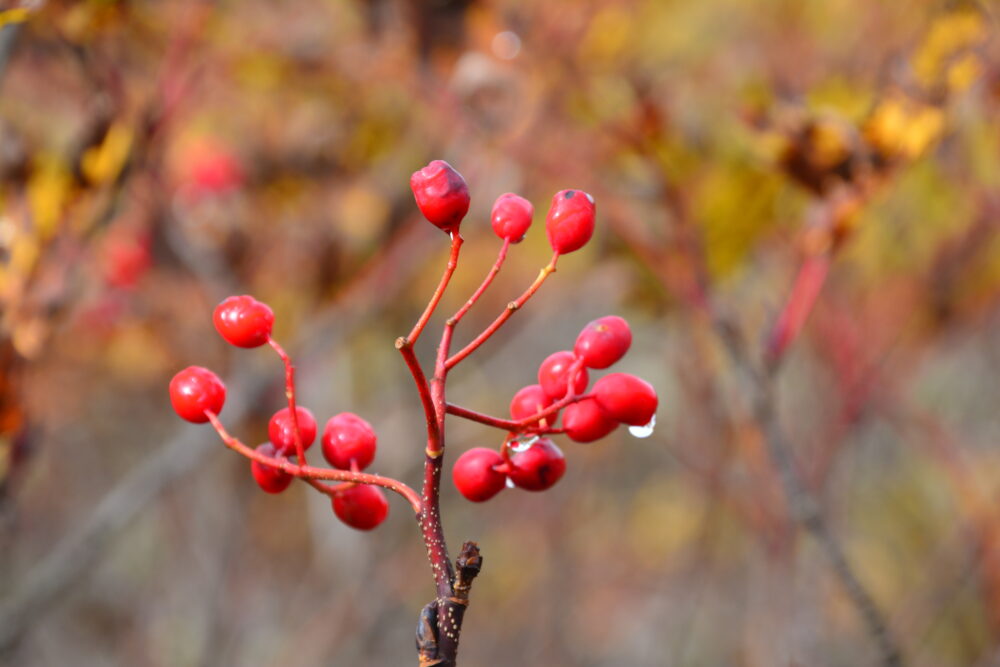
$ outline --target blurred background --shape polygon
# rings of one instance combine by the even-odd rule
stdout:
[[[463,539],[479,540],[485,560],[463,631],[462,665],[890,665],[897,649],[912,666],[1000,665],[1000,81],[995,8],[960,2],[556,0],[47,1],[10,3],[0,17],[0,662],[13,665],[414,665],[413,634],[418,612],[434,593],[410,509],[394,496],[388,521],[371,534],[338,523],[326,499],[299,483],[278,497],[259,492],[243,459],[225,449],[210,428],[183,424],[168,407],[167,382],[182,366],[206,365],[225,375],[230,391],[222,421],[248,444],[265,440],[267,418],[283,404],[281,365],[269,351],[228,349],[210,325],[213,305],[231,293],[252,293],[275,308],[276,334],[299,364],[300,399],[320,420],[350,409],[374,423],[381,441],[373,470],[419,484],[424,444],[420,404],[393,343],[419,316],[447,258],[447,238],[419,217],[408,188],[408,175],[431,159],[445,158],[466,176],[473,196],[461,266],[417,353],[429,361],[439,327],[479,283],[500,247],[487,222],[495,196],[513,189],[535,202],[537,223],[456,333],[458,345],[472,338],[530,283],[551,255],[540,223],[555,190],[580,187],[597,197],[598,229],[590,245],[564,259],[534,301],[452,375],[448,393],[469,407],[501,415],[547,354],[570,346],[587,321],[612,312],[628,318],[636,338],[620,368],[653,381],[662,399],[655,434],[640,441],[622,430],[595,444],[560,441],[570,464],[565,478],[548,493],[506,492],[482,506],[464,501],[446,481],[442,515],[453,553]],[[472,446],[499,446],[501,432],[451,419],[447,458]]]

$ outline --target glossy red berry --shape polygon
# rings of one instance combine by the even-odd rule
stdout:
[[[375,456],[377,443],[376,433],[369,423],[357,415],[345,412],[330,418],[326,424],[322,438],[322,450],[325,458],[333,467],[346,470],[351,469],[351,462],[354,461],[358,469],[362,470],[371,464]]]
[[[504,489],[506,482],[506,475],[495,471],[493,467],[503,463],[503,457],[497,451],[486,448],[474,448],[465,452],[456,460],[452,472],[452,476],[455,486],[466,499],[475,502],[482,502],[490,499]]]
[[[640,426],[648,424],[655,414],[658,404],[658,399],[654,388],[647,382],[633,375],[622,373],[613,373],[600,378],[593,387],[594,397],[601,409],[611,418],[627,424]]]
[[[509,477],[517,487],[531,491],[541,491],[552,487],[564,474],[566,467],[566,462],[563,453],[549,438],[539,438],[526,450],[514,453],[510,459]]]
[[[628,323],[622,318],[614,315],[600,318],[587,324],[580,333],[575,343],[574,350],[575,355],[583,360],[585,366],[596,369],[602,369],[607,368],[622,358],[631,346],[632,336]]]
[[[461,222],[468,211],[470,203],[470,197],[467,185],[464,179],[453,167],[443,160],[434,160],[411,176],[410,183],[417,205],[426,219],[446,232],[457,232]]]
[[[528,418],[549,407],[553,401],[539,384],[533,384],[523,388],[515,394],[510,404],[510,413],[513,420],[517,421]],[[557,413],[546,418],[549,423],[554,422],[557,417]]]
[[[590,239],[594,231],[595,219],[595,204],[592,196],[580,190],[562,190],[553,197],[552,204],[546,218],[546,227],[547,235],[553,250],[561,254],[572,252],[584,246]]]
[[[594,398],[588,398],[569,405],[565,410],[562,424],[567,436],[576,442],[585,443],[596,441],[606,436],[616,429],[620,422],[605,415]]]
[[[547,395],[553,400],[557,400],[566,396],[570,371],[576,359],[571,351],[559,351],[546,358],[539,367],[538,378],[539,384]],[[573,387],[574,393],[578,394],[585,391],[589,383],[589,376],[587,370],[580,365],[574,376]]]
[[[283,492],[292,482],[293,476],[275,467],[267,465],[251,460],[251,472],[258,486],[266,492],[274,494]],[[275,447],[271,442],[260,444],[256,449],[257,452],[269,457],[274,457],[278,455]]]
[[[173,408],[178,415],[189,422],[202,423],[210,421],[204,412],[208,411],[217,414],[221,412],[225,401],[226,389],[220,378],[213,372],[203,367],[191,366],[175,374],[169,385],[169,392]]]
[[[339,519],[347,525],[358,530],[371,530],[378,526],[386,519],[389,509],[388,503],[382,490],[376,486],[364,484],[359,484],[335,493],[332,499],[332,505],[334,512]]]
[[[272,310],[265,304],[248,295],[228,297],[215,308],[213,315],[213,321],[217,330],[224,339],[232,345],[244,348],[253,348],[266,344],[272,332],[274,317]]]
[[[268,425],[268,433],[270,442],[274,444],[277,450],[286,455],[296,454],[294,427],[290,409],[286,407],[277,411],[271,418]],[[315,440],[317,432],[317,423],[311,411],[298,405],[296,411],[300,436],[304,449],[308,449]]]
[[[508,239],[513,243],[519,243],[524,237],[531,224],[534,210],[533,206],[528,200],[513,193],[505,193],[498,198],[494,204],[491,213],[491,224],[496,235],[502,239]]]

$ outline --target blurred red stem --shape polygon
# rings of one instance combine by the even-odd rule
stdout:
[[[796,277],[790,294],[772,329],[765,353],[765,361],[772,370],[779,364],[788,348],[798,337],[815,304],[828,275],[831,257],[826,253],[807,256],[803,262]]]

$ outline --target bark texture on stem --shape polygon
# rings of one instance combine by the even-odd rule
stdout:
[[[462,625],[472,583],[482,568],[482,559],[478,546],[475,542],[465,542],[456,560],[454,569],[456,573],[447,596],[440,596],[423,608],[418,621],[416,639],[420,667],[454,667],[457,663],[457,654]]]

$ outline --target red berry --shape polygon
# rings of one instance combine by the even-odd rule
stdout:
[[[213,321],[217,330],[224,339],[232,345],[244,348],[254,348],[267,343],[272,331],[274,316],[272,310],[265,304],[248,295],[228,297],[215,308],[213,315]]]
[[[434,160],[411,176],[410,183],[417,205],[426,219],[446,232],[457,232],[459,226],[469,209],[470,197],[466,182],[456,170],[443,160]]]
[[[567,393],[567,383],[570,370],[576,359],[572,352],[566,351],[559,351],[546,358],[540,366],[538,374],[539,383],[543,390],[551,399],[556,400],[563,398]],[[574,377],[573,390],[576,395],[585,391],[589,383],[589,376],[587,370],[580,365]]]
[[[596,369],[602,369],[607,368],[622,358],[631,346],[632,336],[628,323],[622,318],[617,316],[606,316],[593,321],[586,325],[580,333],[575,343],[574,350],[575,355],[583,360],[585,366]]]
[[[580,190],[562,190],[553,197],[552,204],[546,219],[546,230],[551,247],[558,253],[565,254],[579,249],[589,241],[594,231],[595,205],[592,196]]]
[[[322,439],[322,449],[325,458],[333,467],[346,470],[351,469],[352,459],[361,471],[372,463],[376,453],[377,437],[373,428],[367,421],[352,413],[345,412],[330,418],[325,427]]]
[[[577,442],[584,443],[596,441],[604,437],[617,428],[619,422],[605,415],[594,398],[588,398],[567,406],[565,411],[562,424],[568,437]]]
[[[505,193],[498,198],[493,206],[491,214],[491,223],[496,235],[502,239],[509,239],[513,244],[521,241],[531,224],[534,211],[533,205],[527,200],[513,193]]]
[[[251,472],[256,482],[265,492],[275,494],[283,492],[293,480],[293,476],[278,468],[251,460]],[[274,457],[278,454],[273,443],[268,442],[260,445],[256,448],[257,452],[269,457]]]
[[[455,486],[464,497],[473,502],[482,502],[488,500],[499,493],[505,487],[506,475],[495,471],[493,467],[503,463],[503,456],[494,450],[486,448],[473,448],[463,453],[456,461],[453,468],[452,475]]]
[[[520,488],[532,491],[541,491],[552,487],[564,475],[566,464],[564,456],[560,449],[548,438],[539,438],[526,450],[514,453],[510,460],[511,465],[509,475],[514,484]]]
[[[220,378],[210,370],[200,366],[190,366],[176,374],[170,382],[169,391],[172,405],[176,413],[185,420],[195,423],[204,423],[210,421],[204,412],[208,411],[217,414],[221,412],[225,401],[226,389]]]
[[[533,384],[523,388],[515,394],[510,404],[510,413],[513,420],[518,421],[532,416],[550,406],[553,401],[544,390],[541,385]],[[546,418],[550,423],[556,421],[557,413]]]
[[[339,519],[350,527],[360,530],[369,530],[373,529],[383,522],[387,516],[389,509],[388,503],[382,490],[376,486],[364,484],[359,484],[335,493],[332,500],[332,505],[334,512]]]
[[[290,409],[286,407],[277,411],[271,418],[268,425],[268,433],[270,441],[280,453],[288,455],[295,454],[296,450],[293,422]],[[300,436],[304,449],[308,449],[314,442],[317,432],[317,424],[311,411],[298,405],[296,411]]]
[[[627,424],[640,426],[648,424],[655,414],[658,404],[657,396],[654,388],[647,382],[633,375],[622,373],[612,373],[601,378],[594,384],[593,393],[598,404],[608,417]]]

